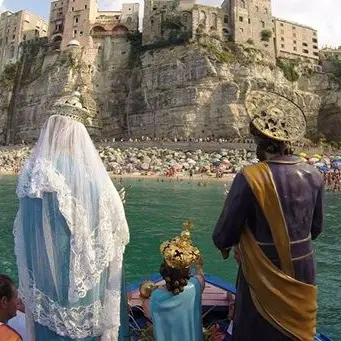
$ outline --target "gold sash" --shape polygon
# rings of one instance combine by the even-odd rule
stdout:
[[[250,288],[251,295],[256,308],[263,317],[277,329],[294,340],[305,341],[312,341],[316,332],[317,294],[317,287],[295,280],[291,256],[290,241],[285,220],[280,202],[270,169],[266,163],[260,163],[242,170],[268,222],[276,249],[278,253],[282,270],[278,269],[266,256],[258,244],[249,228],[244,229],[240,240],[241,260],[243,273]]]

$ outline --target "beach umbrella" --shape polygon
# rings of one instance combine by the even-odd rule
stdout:
[[[332,168],[336,169],[340,169],[341,167],[341,161],[335,161],[333,162],[332,163]]]
[[[325,163],[322,162],[318,162],[314,164],[314,166],[319,168],[320,167],[327,167],[328,168]]]
[[[329,168],[326,166],[317,166],[318,170],[323,173],[325,173],[329,172]]]
[[[313,163],[314,164],[320,161],[321,160],[315,157],[313,157],[309,159],[309,163]]]

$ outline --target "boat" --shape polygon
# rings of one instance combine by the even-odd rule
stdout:
[[[227,319],[229,306],[229,294],[236,295],[236,289],[234,285],[216,276],[205,274],[205,281],[206,283],[202,298],[203,320],[204,328],[208,329],[212,325],[219,322],[219,326],[227,330],[229,323]],[[139,341],[143,332],[150,321],[144,316],[142,305],[139,294],[139,289],[142,282],[146,280],[151,281],[159,285],[165,284],[160,274],[155,274],[146,278],[127,285],[127,294],[129,309],[129,317],[131,341]],[[332,339],[321,333],[317,333],[315,337],[314,341],[332,341]],[[221,326],[221,321],[225,322]],[[151,340],[150,338],[146,338],[146,340]],[[230,340],[227,336],[226,340]]]

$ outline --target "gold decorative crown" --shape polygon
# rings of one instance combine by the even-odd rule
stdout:
[[[296,141],[303,137],[305,134],[307,126],[305,115],[299,106],[287,98],[277,93],[262,91],[252,91],[246,98],[245,106],[252,123],[259,132],[268,137],[274,140],[286,142],[292,141]]]
[[[192,226],[192,222],[185,222],[183,225],[184,229],[181,234],[181,235],[176,237],[171,240],[164,242],[160,245],[160,251],[166,262],[169,267],[176,268],[186,268],[197,261],[200,256],[200,252],[197,247],[193,246],[190,233],[190,229]]]
[[[72,95],[65,96],[57,100],[54,104],[50,115],[57,115],[69,117],[84,124],[86,120],[90,115],[88,109],[82,104],[81,99],[81,94],[77,91],[70,94]]]

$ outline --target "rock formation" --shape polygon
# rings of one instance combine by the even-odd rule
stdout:
[[[94,41],[85,49],[74,48],[61,52],[50,52],[47,46],[39,46],[39,41],[25,47],[23,57],[11,86],[1,83],[0,108],[0,143],[34,142],[37,138],[41,127],[55,98],[75,89],[81,91],[92,114],[88,127],[95,139],[127,138],[144,136],[157,137],[196,137],[211,136],[231,139],[248,136],[248,120],[244,105],[245,94],[252,89],[266,89],[286,95],[304,109],[308,123],[308,138],[320,138],[318,130],[339,138],[340,132],[330,128],[330,122],[335,122],[335,117],[340,117],[341,97],[338,92],[338,86],[328,75],[311,71],[301,71],[298,81],[292,82],[287,79],[280,68],[275,65],[273,60],[252,47],[239,47],[233,44],[222,46],[217,40],[201,38],[197,41],[181,45],[140,47],[137,36],[129,36],[111,37],[107,36],[104,41]],[[333,108],[334,119],[327,115],[328,108]]]

